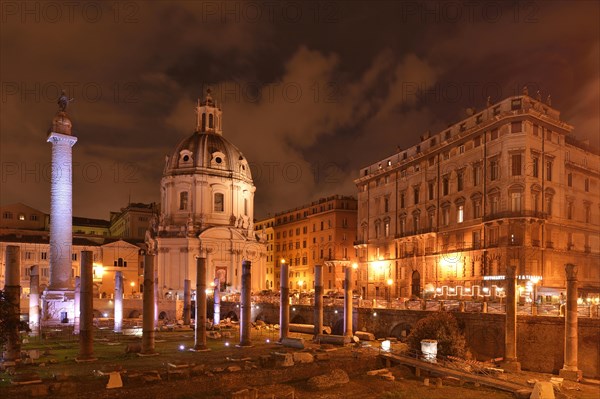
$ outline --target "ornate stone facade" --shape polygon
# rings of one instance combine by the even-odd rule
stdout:
[[[196,281],[196,256],[207,256],[207,281],[213,281],[217,276],[221,282],[221,289],[239,291],[241,287],[241,260],[252,260],[253,270],[253,291],[266,288],[264,279],[260,270],[264,269],[266,246],[254,233],[253,213],[255,188],[248,162],[240,150],[222,136],[222,112],[208,91],[205,100],[198,103],[196,131],[177,145],[171,156],[167,157],[161,185],[161,211],[156,230],[151,233],[158,243],[158,267],[159,293],[176,292],[183,298],[183,280]]]
[[[359,193],[359,223],[357,247],[360,259],[360,285],[363,293],[373,296],[382,291],[388,278],[393,279],[393,295],[404,297],[437,291],[457,292],[460,286],[466,294],[473,288],[487,292],[495,285],[501,286],[507,264],[515,265],[524,291],[538,280],[538,295],[557,295],[565,289],[564,264],[573,263],[579,266],[582,291],[597,296],[600,289],[600,248],[599,225],[600,159],[598,150],[573,138],[573,127],[561,120],[559,111],[525,94],[508,98],[468,117],[436,134],[426,133],[418,144],[362,169],[356,183]]]

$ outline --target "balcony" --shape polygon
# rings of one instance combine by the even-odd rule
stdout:
[[[419,229],[412,231],[408,231],[401,233],[397,233],[394,238],[401,238],[420,235],[430,233],[435,233],[438,231],[437,227],[429,227],[425,228]]]
[[[353,242],[353,245],[356,247],[366,247],[367,243],[367,241],[365,240],[357,240]]]
[[[490,221],[499,219],[520,218],[526,218],[524,217],[532,218],[547,219],[547,213],[538,211],[528,210],[524,210],[522,211],[509,211],[497,212],[492,214],[484,215],[483,218],[483,222]]]

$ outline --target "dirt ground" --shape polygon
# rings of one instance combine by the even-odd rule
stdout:
[[[322,358],[311,363],[276,368],[261,363],[260,357],[275,352],[293,352],[302,350],[283,347],[275,343],[277,336],[275,331],[253,331],[252,338],[253,346],[249,348],[237,348],[234,343],[239,342],[234,332],[232,337],[208,341],[209,352],[193,352],[188,350],[193,344],[193,331],[179,331],[157,333],[156,342],[158,356],[141,357],[134,353],[124,353],[126,348],[139,342],[139,338],[108,335],[98,337],[94,344],[94,352],[98,360],[88,363],[75,363],[79,343],[74,339],[54,339],[50,341],[33,341],[23,346],[23,350],[37,350],[42,356],[16,368],[10,368],[0,373],[0,398],[48,397],[91,398],[142,398],[189,399],[193,398],[230,399],[234,392],[247,388],[257,388],[260,398],[353,399],[363,398],[390,399],[432,398],[491,399],[514,398],[513,394],[446,378],[442,379],[442,387],[435,387],[435,376],[422,375],[417,378],[409,367],[397,366],[389,369],[395,379],[390,381],[377,376],[368,376],[366,371],[383,368],[378,356],[378,341],[366,347],[324,347],[310,342],[310,337],[296,334],[297,338],[304,338],[305,350]],[[308,378],[329,373],[334,369],[343,369],[351,380],[340,386],[320,391],[312,390],[307,383]],[[600,395],[600,386],[594,383],[565,383],[556,398],[597,399]],[[527,372],[511,375],[509,379],[526,384],[527,380],[549,381],[551,375]],[[119,369],[123,382],[123,388],[106,389],[108,377],[105,373]],[[167,373],[168,363],[188,366],[181,375]],[[42,384],[14,385],[14,381],[29,378],[41,378]],[[432,384],[425,386],[423,378],[430,378]]]

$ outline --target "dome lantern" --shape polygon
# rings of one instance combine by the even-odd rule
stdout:
[[[220,108],[211,96],[211,91],[210,87],[207,91],[206,96],[204,100],[198,99],[196,110],[197,116],[196,131],[199,132],[222,134],[222,112]]]

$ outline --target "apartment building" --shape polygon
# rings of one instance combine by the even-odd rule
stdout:
[[[282,258],[289,264],[290,276],[290,289],[301,291],[310,291],[314,289],[314,265],[323,265],[323,278],[325,290],[342,290],[343,269],[356,261],[355,252],[353,245],[356,235],[357,202],[354,197],[336,195],[322,198],[309,204],[275,214],[273,226],[274,239],[267,244],[273,245],[274,267],[273,290],[279,290],[280,282],[280,262]],[[257,224],[266,222],[262,221]]]
[[[262,240],[266,243],[266,257],[264,274],[266,279],[264,286],[271,290],[278,290],[280,282],[280,274],[279,276],[280,269],[278,268],[279,264],[278,260],[274,257],[274,228],[275,218],[270,217],[254,224],[256,233],[260,235]]]

